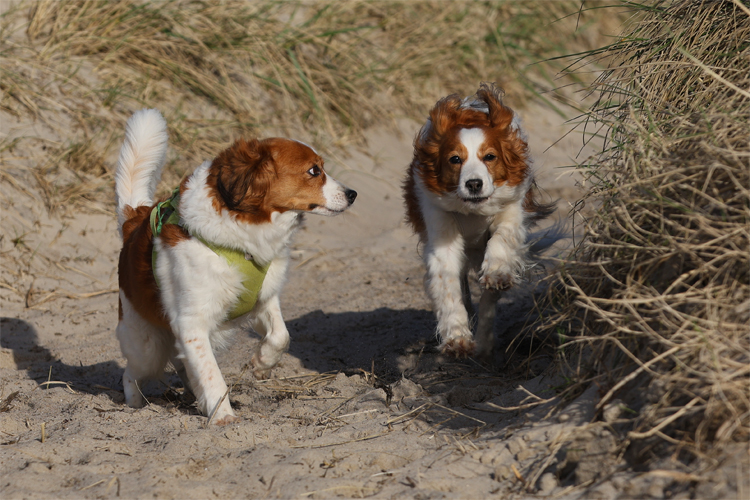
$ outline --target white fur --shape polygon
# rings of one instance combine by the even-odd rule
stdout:
[[[346,197],[346,188],[332,177],[327,175],[323,188],[323,194],[326,201],[325,206],[319,206],[312,210],[312,213],[323,215],[335,215],[342,212],[348,208],[349,203]]]
[[[120,231],[124,221],[124,210],[125,206],[135,207],[153,204],[152,199],[165,161],[168,137],[166,121],[156,109],[144,109],[133,114],[127,123],[124,142],[121,149],[115,176],[115,189],[118,224]]]
[[[301,224],[300,216],[297,212],[289,211],[282,213],[274,212],[270,223],[251,225],[239,221],[226,210],[217,213],[213,205],[206,182],[211,162],[207,160],[197,168],[186,184],[186,190],[181,197],[179,211],[182,225],[192,233],[198,235],[215,244],[243,251],[251,255],[255,261],[262,265],[268,264],[287,247],[295,230]]]
[[[215,423],[229,423],[236,420],[227,395],[227,387],[212,351],[226,339],[226,314],[233,308],[242,288],[241,275],[225,261],[196,238],[190,238],[169,247],[158,237],[153,240],[157,253],[156,272],[159,281],[160,295],[172,332],[164,331],[145,321],[134,309],[122,290],[123,317],[116,330],[124,356],[128,361],[123,380],[127,405],[138,407],[144,403],[138,385],[143,379],[159,377],[169,360],[196,396],[200,411],[206,415],[212,415]],[[288,245],[302,218],[298,212],[273,213],[269,223],[250,224],[239,221],[226,210],[216,212],[206,182],[211,162],[203,162],[186,183],[179,205],[181,223],[188,231],[218,245],[243,251],[260,264],[269,266],[255,308],[238,321],[248,322],[263,338],[251,359],[256,377],[266,377],[288,348],[289,335],[280,310],[279,296],[285,282],[289,257]],[[158,158],[152,138],[160,115],[154,110],[136,113],[128,123],[128,132],[118,168],[117,191],[121,203],[137,202],[143,204],[152,198],[162,162],[139,160],[143,158]],[[346,188],[330,177],[324,189],[328,209],[338,214],[350,205],[342,206],[340,198],[346,201]],[[136,193],[127,198],[119,193]]]
[[[483,129],[473,128],[471,129],[462,129],[459,133],[459,139],[467,151],[468,156],[462,165],[457,190],[458,196],[464,199],[474,197],[487,198],[494,192],[494,181],[487,167],[479,157],[479,149],[486,139]],[[480,192],[475,194],[470,193],[466,185],[469,180],[478,180],[482,182],[482,187]]]
[[[143,404],[143,399],[137,382],[146,379],[160,377],[164,367],[170,358],[176,357],[173,338],[145,320],[136,312],[121,289],[119,294],[123,317],[118,323],[116,333],[123,355],[128,361],[123,377],[123,384],[126,401],[131,406],[140,408]]]

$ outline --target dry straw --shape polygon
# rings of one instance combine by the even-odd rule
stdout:
[[[609,392],[605,398],[622,397],[638,412],[627,435],[630,440],[664,440],[698,453],[717,443],[748,439],[750,428],[750,288],[748,284],[750,268],[750,11],[740,2],[654,1],[641,5],[626,34],[602,53],[612,55],[614,61],[593,87],[599,99],[585,120],[585,127],[607,135],[602,154],[583,168],[593,186],[580,204],[596,208],[583,224],[586,235],[576,246],[552,288],[546,305],[555,311],[546,323],[563,341],[562,350],[578,354],[564,357],[585,381],[594,380]]]
[[[219,2],[167,0],[157,2],[92,0],[26,0],[10,6],[0,17],[0,112],[11,124],[33,122],[33,130],[0,138],[3,178],[26,180],[24,171],[29,169],[49,210],[74,204],[90,210],[92,201],[111,203],[111,170],[128,115],[143,107],[159,107],[168,118],[171,151],[163,182],[168,187],[204,160],[213,156],[239,135],[286,134],[311,142],[325,152],[361,142],[364,128],[405,115],[421,119],[437,98],[452,92],[470,93],[481,80],[499,82],[516,101],[554,86],[553,76],[561,63],[533,64],[539,60],[593,46],[598,35],[589,20],[597,16],[564,17],[579,8],[577,2],[369,2],[363,1],[293,2],[228,0]]]

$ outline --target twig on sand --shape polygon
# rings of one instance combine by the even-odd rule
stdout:
[[[515,464],[511,464],[511,467],[512,471],[517,479],[525,486],[527,486],[527,482],[525,478],[523,476],[517,469]]]
[[[94,487],[105,482],[106,480],[107,479],[102,479],[88,486],[82,488],[78,491],[83,491]]]
[[[296,448],[315,449],[329,447],[334,446],[338,446],[352,443],[374,439],[384,436],[390,433],[390,430],[386,430],[380,433],[374,434],[351,440],[341,442],[319,445],[295,445],[290,448]]]

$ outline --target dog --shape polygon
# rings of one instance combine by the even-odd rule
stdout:
[[[168,134],[166,122],[158,110],[139,110],[129,119],[116,170],[115,185],[118,226],[123,242],[119,260],[119,318],[116,334],[127,364],[122,378],[126,402],[131,408],[144,405],[139,385],[143,380],[160,377],[169,361],[196,397],[199,410],[213,423],[223,425],[238,421],[229,403],[227,387],[212,350],[226,340],[227,331],[221,327],[233,316],[243,317],[262,338],[250,362],[257,378],[267,378],[289,345],[289,335],[281,313],[279,297],[287,275],[290,240],[307,212],[329,216],[340,214],[350,207],[358,194],[326,174],[322,157],[307,144],[283,138],[238,140],[212,160],[204,162],[180,184],[171,197],[155,204],[153,198],[166,156]]]
[[[530,166],[527,138],[517,114],[502,102],[503,91],[494,85],[482,84],[475,96],[463,99],[457,94],[449,95],[436,103],[414,141],[414,153],[403,187],[407,221],[419,236],[426,268],[425,287],[435,309],[441,352],[457,356],[489,356],[493,347],[493,329],[498,295],[520,281],[528,265],[527,258],[529,228],[554,212],[554,204],[541,204],[536,201],[534,176]],[[471,332],[473,313],[468,277],[469,270],[476,271],[482,292],[478,305],[476,341]]]

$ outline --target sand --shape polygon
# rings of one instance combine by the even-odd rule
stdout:
[[[595,385],[565,405],[556,396],[566,381],[556,373],[552,350],[537,350],[518,332],[530,313],[535,282],[508,291],[498,303],[497,347],[492,364],[446,358],[435,351],[434,318],[422,284],[424,271],[416,239],[404,223],[400,186],[419,124],[403,118],[396,127],[369,130],[367,151],[348,150],[328,159],[329,172],[360,193],[351,211],[337,218],[310,216],[294,242],[289,280],[282,297],[282,307],[292,338],[290,349],[267,381],[256,381],[246,367],[258,335],[238,326],[231,347],[217,356],[231,391],[229,398],[242,422],[226,427],[207,426],[172,372],[143,388],[149,404],[140,410],[125,406],[121,382],[124,361],[114,334],[117,317],[117,262],[120,243],[111,206],[95,205],[85,212],[62,210],[49,215],[26,172],[7,169],[0,186],[0,491],[2,498],[313,498],[376,496],[380,498],[522,498],[535,495],[573,498],[660,497],[697,480],[686,473],[635,472],[627,464],[612,427],[593,411],[601,393]],[[581,145],[579,136],[569,136],[548,149],[567,129],[560,117],[534,106],[522,110],[541,187],[549,199],[559,199],[559,217],[564,218],[579,194],[574,175],[558,167],[571,164]],[[737,475],[729,472],[704,481],[706,497],[737,489]],[[6,134],[21,134],[32,125],[8,120],[3,125]],[[617,405],[609,407],[609,423],[618,419]]]

